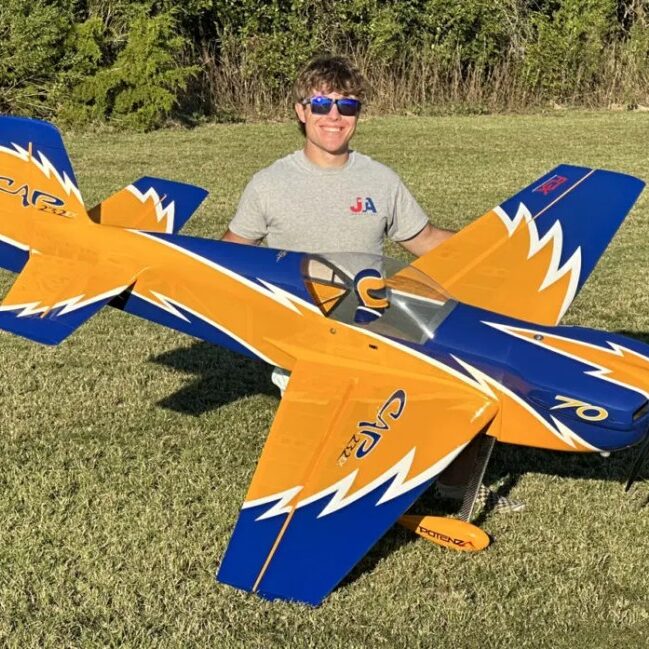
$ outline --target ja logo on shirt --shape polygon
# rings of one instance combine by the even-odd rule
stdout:
[[[370,212],[377,213],[373,200],[369,197],[362,198],[357,196],[355,205],[350,206],[350,211],[355,214],[362,213],[366,213]]]

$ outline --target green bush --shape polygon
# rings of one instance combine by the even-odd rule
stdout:
[[[115,46],[116,38],[102,24],[98,18],[90,18],[76,28],[71,44],[66,77],[71,89],[61,108],[60,115],[69,122],[110,121],[117,124],[144,130],[160,126],[176,104],[178,95],[186,86],[189,77],[197,71],[196,66],[181,66],[177,59],[187,42],[177,31],[176,19],[172,10],[149,18],[144,11],[137,11],[125,35],[124,45],[119,50]],[[117,50],[113,61],[109,63],[111,49]]]
[[[50,116],[56,112],[48,100],[58,73],[60,63],[65,54],[65,41],[72,24],[72,17],[67,3],[44,0],[3,0],[0,4],[0,111],[27,115]]]
[[[531,87],[540,87],[546,97],[556,99],[572,99],[589,93],[597,84],[607,56],[607,47],[614,43],[620,29],[616,21],[617,2],[613,0],[565,0],[551,13],[532,12],[530,19],[533,36],[526,50],[524,65],[526,80]]]

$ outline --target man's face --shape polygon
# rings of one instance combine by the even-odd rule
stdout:
[[[303,105],[297,102],[295,109],[298,117],[305,127],[307,141],[306,145],[307,149],[318,149],[314,153],[324,152],[325,154],[338,155],[346,153],[349,147],[349,143],[355,131],[359,115],[346,117],[339,113],[337,105],[333,105],[329,113],[325,115],[313,114],[310,105]],[[314,91],[309,97],[321,95],[333,99],[341,98],[345,96],[336,92]]]

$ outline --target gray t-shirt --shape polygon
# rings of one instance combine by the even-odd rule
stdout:
[[[303,151],[299,150],[279,160],[254,175],[242,194],[237,211],[229,227],[232,232],[247,239],[257,240],[265,238],[268,245],[273,248],[310,252],[365,252],[381,255],[385,236],[395,241],[404,241],[416,235],[429,222],[426,215],[395,172],[367,156],[353,151],[343,167],[332,169],[319,167],[308,160]]]

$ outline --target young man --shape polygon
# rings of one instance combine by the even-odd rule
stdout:
[[[257,246],[263,239],[272,248],[310,252],[352,252],[382,254],[384,241],[388,237],[416,256],[421,256],[452,235],[450,231],[433,227],[422,209],[394,171],[364,155],[350,149],[350,141],[356,129],[365,92],[365,82],[360,72],[344,58],[329,56],[315,59],[302,70],[294,85],[295,112],[305,139],[304,147],[255,174],[243,192],[237,211],[222,240]],[[438,489],[441,495],[460,500],[475,457],[470,450],[459,457],[441,476]],[[273,373],[273,381],[283,392],[288,383],[289,374],[277,368]],[[497,509],[515,511],[522,506],[502,498],[495,503]],[[484,500],[490,495],[486,487],[481,494]]]
[[[422,255],[453,233],[432,226],[412,195],[394,172],[387,167],[349,148],[350,141],[355,132],[365,91],[365,83],[362,75],[343,58],[325,57],[312,61],[300,74],[294,86],[295,112],[305,138],[304,148],[281,159],[256,174],[243,192],[237,211],[223,240],[255,245],[265,238],[269,247],[310,252],[363,252],[382,254],[384,238],[389,237],[417,256]]]

